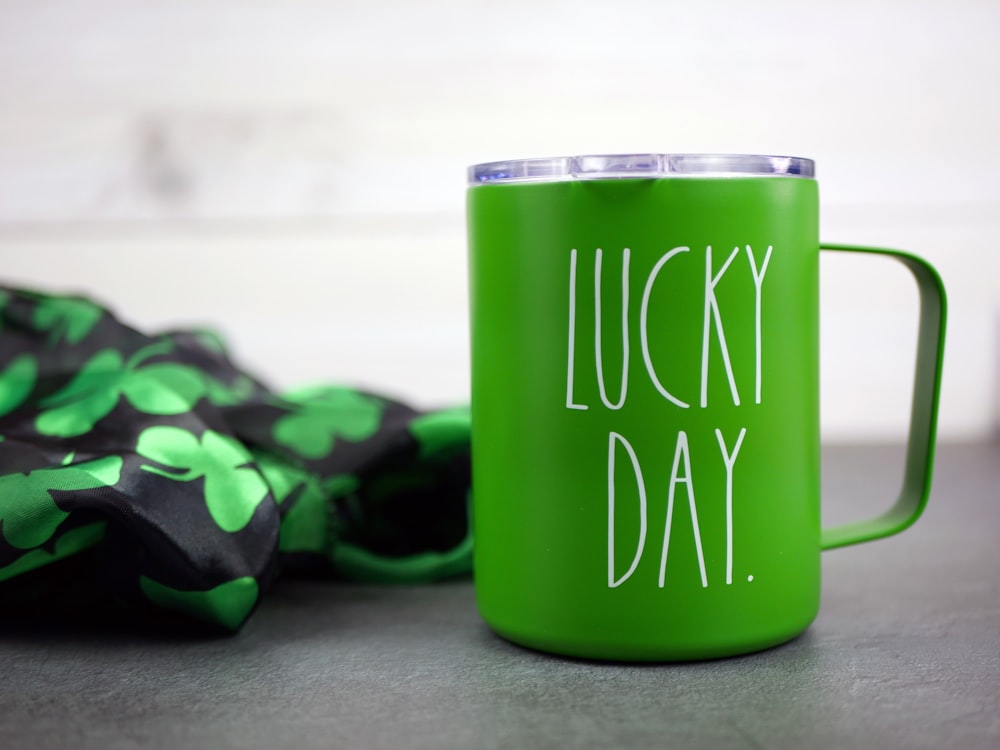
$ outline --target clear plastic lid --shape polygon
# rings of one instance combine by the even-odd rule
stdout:
[[[812,160],[800,157],[732,154],[627,154],[623,155],[595,155],[528,159],[483,163],[468,168],[469,185],[474,185],[515,182],[534,182],[597,179],[655,178],[695,176],[765,176],[815,178],[815,165]]]

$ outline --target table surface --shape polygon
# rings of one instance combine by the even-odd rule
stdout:
[[[413,587],[347,585],[322,581],[279,581],[242,632],[234,636],[206,638],[136,623],[27,621],[0,622],[0,748],[299,748],[621,748],[642,747],[893,748],[998,748],[1000,738],[1000,445],[942,445],[930,506],[916,526],[895,538],[823,553],[824,588],[820,615],[805,635],[784,646],[750,656],[690,664],[616,665],[553,657],[520,648],[493,636],[477,615],[470,581]],[[903,458],[898,446],[824,448],[824,519],[832,522],[869,514],[895,494]]]

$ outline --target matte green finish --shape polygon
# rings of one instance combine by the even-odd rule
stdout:
[[[774,646],[802,632],[817,614],[820,588],[818,329],[818,195],[814,180],[791,178],[688,177],[684,178],[562,181],[482,185],[469,190],[472,356],[473,483],[477,601],[483,617],[501,635],[530,647],[584,657],[626,660],[678,660],[725,656]],[[911,469],[921,499],[900,501],[899,518],[841,532],[829,546],[891,533],[920,514],[929,482],[930,447]],[[930,404],[921,414],[925,443],[932,447],[939,375],[933,374],[916,395]],[[940,351],[932,346],[921,371],[939,366]]]

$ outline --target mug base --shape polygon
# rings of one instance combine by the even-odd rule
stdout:
[[[569,640],[547,634],[516,632],[487,623],[498,636],[518,646],[541,652],[575,658],[601,661],[663,663],[711,660],[751,654],[779,646],[795,639],[806,631],[814,618],[810,617],[808,621],[787,630],[775,631],[770,634],[736,642],[688,644],[668,644],[610,643],[591,641]]]

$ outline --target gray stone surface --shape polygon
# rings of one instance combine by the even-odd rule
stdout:
[[[73,623],[0,624],[0,748],[298,748],[700,748],[1000,748],[1000,445],[942,446],[934,492],[926,516],[906,534],[887,540],[825,553],[823,606],[815,624],[799,639],[771,651],[733,659],[681,665],[612,665],[552,657],[515,647],[492,635],[477,617],[469,582],[409,588],[338,585],[320,581],[279,582],[243,631],[235,637],[206,638],[139,627]],[[838,447],[824,450],[825,517],[838,520],[868,514],[893,495],[902,454],[898,448]]]

